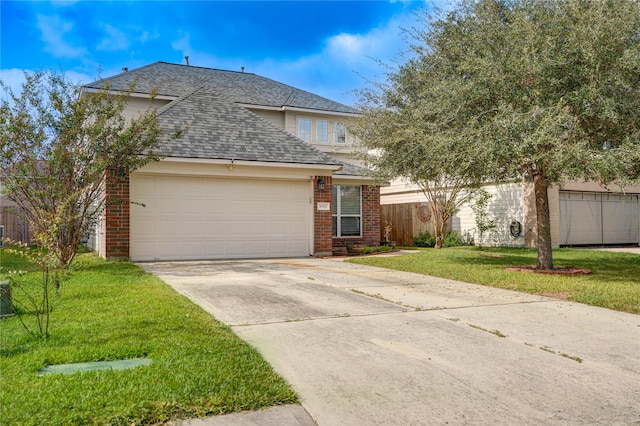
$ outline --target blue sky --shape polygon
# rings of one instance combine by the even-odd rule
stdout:
[[[23,70],[62,70],[75,81],[84,83],[119,73],[124,66],[132,69],[157,61],[184,63],[187,54],[191,65],[239,71],[244,65],[245,70],[348,104],[353,104],[356,99],[353,90],[367,86],[365,79],[383,80],[385,69],[376,60],[390,64],[407,46],[401,29],[416,26],[415,11],[422,8],[433,9],[434,1],[230,1],[0,1],[0,77],[13,87],[19,86]]]

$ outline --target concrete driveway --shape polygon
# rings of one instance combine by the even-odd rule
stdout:
[[[548,298],[414,274],[346,263],[334,259],[306,259],[148,263],[140,264],[197,303],[221,321],[231,326],[236,334],[257,348],[265,358],[300,394],[302,406],[319,426],[327,425],[536,424],[640,424],[640,316]],[[290,424],[308,424],[312,421],[293,417]]]

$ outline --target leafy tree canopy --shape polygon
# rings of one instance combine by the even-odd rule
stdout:
[[[353,128],[364,145],[376,153],[367,159],[383,175],[408,177],[415,182],[447,176],[453,178],[465,177],[476,184],[517,179],[533,182],[536,199],[538,250],[538,269],[552,268],[550,227],[547,188],[566,179],[586,179],[606,185],[613,182],[626,185],[640,178],[640,2],[632,0],[480,0],[459,3],[453,11],[432,16],[426,13],[421,17],[423,26],[412,30],[411,58],[387,75],[388,81],[361,92],[361,117]]]
[[[65,76],[52,72],[26,73],[21,93],[16,95],[0,81],[5,96],[0,105],[0,170],[4,194],[19,205],[22,213],[26,216],[39,243],[56,256],[62,267],[68,266],[74,257],[81,239],[98,218],[105,205],[105,185],[126,171],[134,170],[150,162],[161,158],[158,152],[161,134],[156,113],[152,108],[135,118],[125,119],[123,112],[127,104],[130,92],[113,94],[106,85],[103,90],[88,92],[67,80]]]

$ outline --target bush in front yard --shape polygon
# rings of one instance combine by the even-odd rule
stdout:
[[[462,236],[456,231],[446,231],[444,237],[442,247],[452,247],[461,246],[472,245],[472,240],[466,239]],[[428,232],[424,232],[417,237],[412,237],[414,246],[421,247],[434,247],[436,242],[436,237]]]

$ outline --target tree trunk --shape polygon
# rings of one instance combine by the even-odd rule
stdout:
[[[548,179],[542,174],[536,174],[533,179],[534,183],[534,189],[536,209],[537,229],[537,262],[536,269],[541,270],[549,270],[553,268],[551,230],[548,194]]]
[[[438,226],[435,233],[435,243],[434,248],[438,249],[442,248],[443,241],[444,239],[444,233],[442,227],[443,226]]]
[[[441,219],[440,212],[438,208],[438,204],[435,200],[434,196],[430,194],[430,205],[434,226],[435,245],[434,246],[435,249],[440,249],[442,245],[443,238],[441,232]]]

